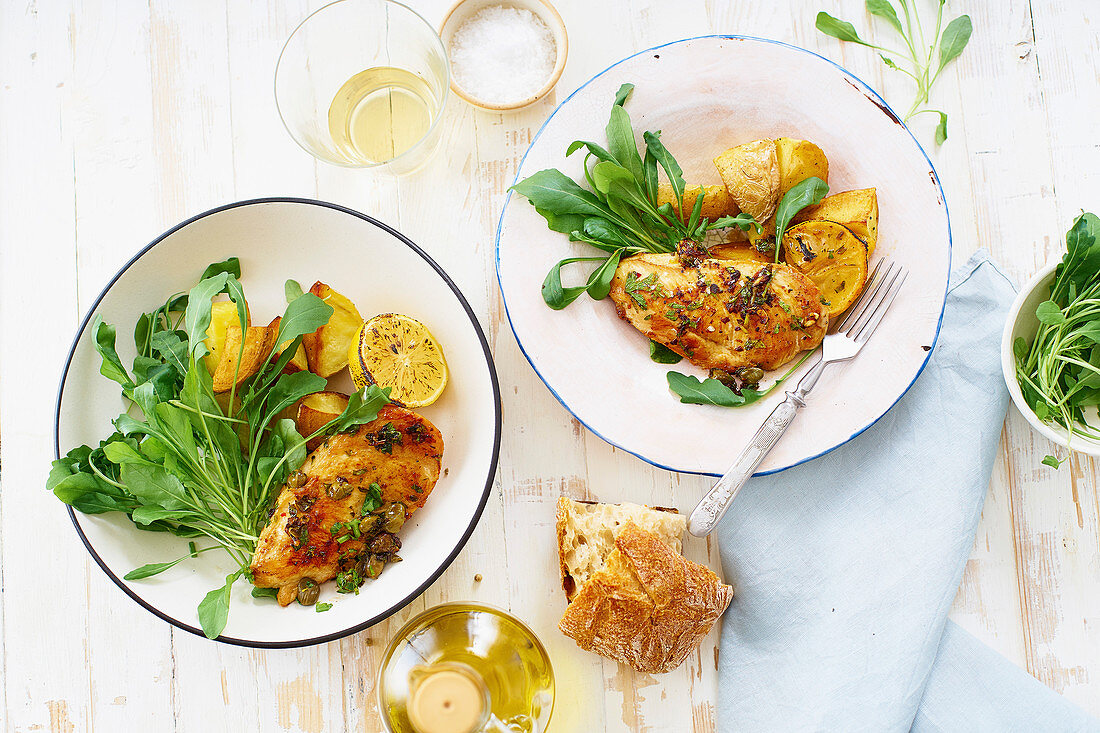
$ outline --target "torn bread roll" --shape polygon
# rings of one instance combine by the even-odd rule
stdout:
[[[652,674],[669,672],[679,666],[699,645],[732,600],[734,588],[725,584],[708,568],[685,559],[671,548],[656,534],[639,528],[632,522],[627,522],[614,537],[614,550],[607,556],[603,569],[596,571],[581,585],[559,624],[559,629],[584,649],[625,664],[639,671]]]
[[[610,504],[582,501],[561,497],[557,504],[556,527],[561,578],[567,600],[572,601],[578,589],[594,573],[603,569],[607,558],[615,548],[614,537],[625,523],[632,522],[639,528],[653,533],[678,554],[682,549],[682,535],[686,528],[686,518],[674,509],[660,507],[652,508],[632,503]]]

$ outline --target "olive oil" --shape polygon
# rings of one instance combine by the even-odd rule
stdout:
[[[356,74],[346,81],[335,95],[328,112],[329,131],[335,145],[351,164],[376,164],[392,160],[410,149],[428,133],[439,110],[433,89],[425,79],[415,73],[395,67],[372,67]]]
[[[389,730],[395,733],[426,733],[424,727],[418,729],[410,719],[410,706],[417,704],[418,687],[425,691],[425,679],[445,677],[461,672],[474,678],[473,686],[485,691],[484,703],[488,708],[488,723],[476,730],[515,733],[540,733],[546,729],[554,703],[554,680],[549,658],[542,644],[525,625],[502,611],[485,606],[466,603],[453,603],[434,607],[411,620],[391,642],[384,656],[377,684],[380,710]],[[457,685],[456,693],[462,696],[462,685]],[[428,728],[433,732],[449,728]]]

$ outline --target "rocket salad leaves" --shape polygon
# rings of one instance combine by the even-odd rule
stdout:
[[[125,574],[130,581],[162,573],[185,559],[211,549],[223,549],[237,567],[222,586],[208,593],[198,605],[198,616],[206,637],[216,638],[226,626],[232,584],[247,573],[257,541],[281,485],[306,459],[305,441],[320,435],[334,433],[375,419],[380,408],[388,402],[387,392],[373,385],[353,395],[343,413],[308,437],[298,433],[292,420],[278,418],[279,413],[302,397],[326,389],[326,380],[308,372],[282,372],[305,336],[327,323],[334,310],[321,299],[287,283],[288,304],[280,322],[277,344],[267,355],[262,368],[219,400],[204,360],[212,297],[225,293],[237,306],[242,328],[248,325],[239,261],[234,258],[210,266],[190,293],[173,295],[159,308],[139,316],[134,331],[136,354],[131,370],[126,369],[116,349],[116,329],[97,317],[91,325],[94,345],[102,359],[101,374],[119,384],[130,407],[113,421],[115,431],[95,447],[79,446],[54,462],[46,485],[61,501],[86,514],[123,511],[138,529],[171,533],[184,538],[207,537],[212,544],[171,561],[148,563]]]
[[[736,226],[744,231],[760,225],[747,214],[710,221],[701,217],[704,196],[701,191],[686,222],[677,213],[683,210],[685,183],[680,166],[660,140],[660,132],[643,132],[644,153],[639,151],[630,119],[623,106],[633,90],[633,84],[623,84],[617,92],[606,129],[607,147],[580,139],[567,146],[567,157],[582,149],[586,150],[583,168],[587,189],[556,169],[541,170],[510,187],[527,198],[553,231],[567,234],[571,240],[585,242],[608,254],[604,257],[562,259],[549,271],[542,285],[542,297],[548,306],[560,311],[585,293],[597,300],[607,297],[619,260],[638,253],[674,253],[677,243],[685,239],[701,241],[709,230]],[[561,276],[562,266],[583,261],[601,262],[591,273],[584,285],[563,286]],[[658,204],[659,170],[663,170],[674,192],[676,207],[669,203]]]

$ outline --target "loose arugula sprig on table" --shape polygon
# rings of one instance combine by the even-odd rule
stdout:
[[[672,253],[683,239],[702,241],[707,231],[735,226],[745,231],[760,226],[749,214],[723,217],[711,222],[701,216],[704,194],[700,190],[686,223],[681,217],[686,186],[680,166],[660,140],[660,132],[644,131],[645,152],[639,152],[630,118],[624,107],[635,85],[627,83],[620,87],[612,106],[609,122],[606,127],[607,149],[590,141],[576,140],[567,147],[566,156],[585,148],[584,173],[587,189],[556,169],[544,169],[510,187],[528,199],[552,230],[569,235],[571,241],[583,241],[608,254],[602,257],[577,257],[562,259],[548,273],[542,285],[542,296],[547,305],[560,311],[585,293],[597,300],[607,297],[619,260],[638,253]],[[565,287],[562,282],[561,268],[577,262],[599,262],[583,285]],[[669,203],[657,204],[659,170],[663,170],[674,192],[676,207]]]
[[[1026,402],[1040,419],[1059,425],[1068,430],[1071,442],[1074,435],[1100,439],[1100,427],[1089,423],[1085,416],[1085,408],[1100,405],[1100,218],[1091,213],[1084,213],[1075,220],[1066,237],[1067,251],[1057,268],[1048,299],[1037,306],[1035,314],[1041,325],[1030,345],[1025,338],[1017,338],[1013,344],[1017,379]],[[1042,462],[1057,469],[1064,461],[1048,455]]]
[[[279,419],[278,414],[301,398],[327,388],[325,379],[306,371],[283,373],[304,337],[327,323],[334,310],[325,301],[287,281],[288,304],[280,321],[277,339],[260,370],[227,393],[226,410],[214,395],[212,378],[203,359],[208,350],[204,341],[210,323],[212,298],[224,293],[236,304],[242,333],[247,333],[248,314],[237,258],[209,266],[191,292],[173,295],[159,308],[139,316],[133,333],[137,354],[128,372],[116,350],[116,329],[97,316],[92,326],[95,347],[102,359],[101,374],[118,383],[131,408],[113,420],[115,431],[96,447],[80,446],[54,462],[46,486],[62,501],[87,515],[115,511],[124,512],[140,530],[167,532],[186,538],[205,536],[214,544],[198,549],[192,542],[187,553],[172,561],[149,563],[126,574],[126,580],[137,580],[161,573],[190,557],[216,548],[225,551],[237,566],[220,587],[209,592],[198,605],[198,616],[205,635],[215,639],[226,626],[232,584],[247,573],[257,542],[282,483],[306,460],[306,441],[371,421],[388,401],[388,392],[373,385],[352,395],[344,412],[310,436],[300,436],[291,419]],[[273,596],[275,589],[255,589],[253,597]]]
[[[939,146],[947,140],[947,114],[941,111],[929,108],[919,109],[928,104],[931,88],[947,64],[960,55],[969,41],[973,28],[970,17],[964,14],[951,21],[941,33],[945,0],[938,0],[935,27],[929,45],[925,43],[924,33],[914,0],[898,0],[904,19],[904,25],[890,0],[865,0],[868,13],[883,19],[900,35],[906,47],[903,51],[887,48],[862,40],[852,24],[838,19],[823,11],[818,13],[815,26],[820,32],[843,41],[856,43],[877,50],[881,59],[888,67],[904,74],[913,80],[917,88],[916,97],[904,118],[905,122],[917,115],[930,113],[939,115],[935,138]],[[939,53],[936,59],[937,40]]]

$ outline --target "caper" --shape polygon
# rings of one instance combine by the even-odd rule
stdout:
[[[369,548],[372,553],[381,554],[387,554],[396,552],[401,549],[401,544],[400,539],[395,535],[387,532],[383,532],[370,539]]]
[[[300,471],[295,471],[288,476],[287,484],[292,488],[299,488],[305,484],[307,479],[306,474]]]
[[[297,599],[300,604],[306,606],[314,605],[318,599],[320,590],[318,584],[313,580],[307,577],[305,577],[299,580],[297,588]]]
[[[358,564],[357,569],[361,576],[365,578],[377,578],[382,571],[385,565],[385,561],[380,555],[372,555],[368,558],[363,558]]]
[[[399,502],[392,502],[387,507],[383,515],[384,521],[384,528],[386,532],[395,533],[401,529],[406,519],[406,513],[405,506]]]
[[[332,500],[338,500],[346,498],[352,492],[352,487],[350,483],[342,477],[338,477],[334,483],[326,485],[326,493]]]
[[[742,369],[739,375],[744,383],[754,385],[759,383],[765,376],[764,370],[758,367],[749,367]]]
[[[383,515],[369,514],[360,520],[360,531],[362,535],[369,535],[381,529],[384,521]]]

